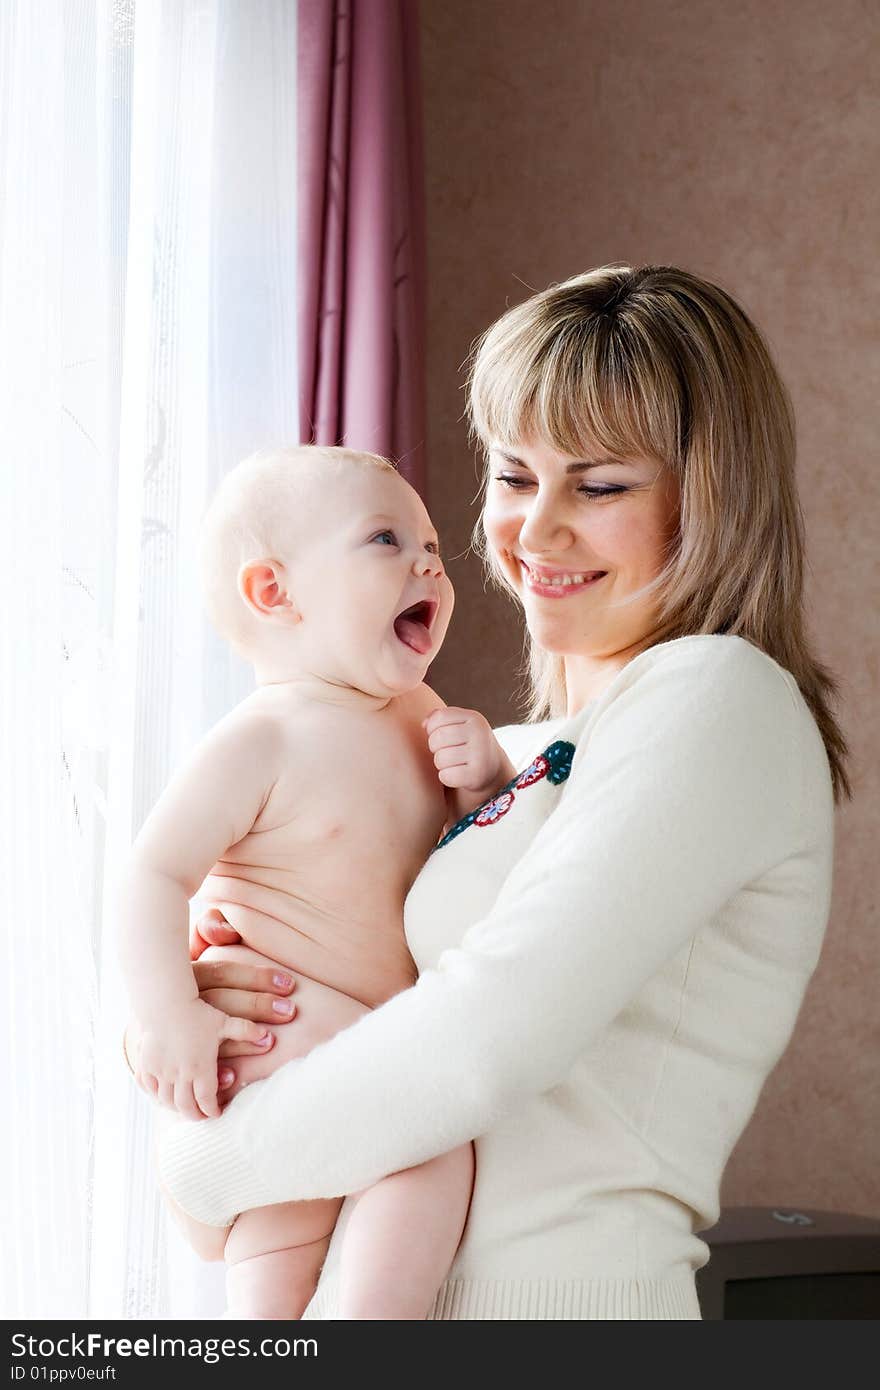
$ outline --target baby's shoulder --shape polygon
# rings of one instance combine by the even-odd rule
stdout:
[[[271,714],[242,701],[217,721],[201,738],[187,755],[177,773],[178,778],[189,778],[196,784],[203,784],[206,777],[221,777],[231,799],[240,794],[248,794],[259,783],[267,789],[275,782],[285,757],[285,742],[277,719]]]
[[[281,708],[257,698],[258,691],[252,696],[246,697],[224,715],[213,727],[208,736],[221,738],[247,745],[278,746],[285,731],[285,722]]]

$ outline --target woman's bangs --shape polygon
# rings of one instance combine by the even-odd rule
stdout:
[[[649,456],[662,456],[665,441],[658,437],[656,418],[639,392],[624,378],[603,369],[599,362],[586,358],[575,364],[574,369],[548,372],[535,399],[531,419],[533,433],[560,451],[575,457],[589,459],[598,455],[627,459]]]
[[[675,448],[677,403],[665,402],[654,380],[646,391],[644,364],[638,370],[618,354],[598,351],[595,337],[579,343],[552,341],[539,350],[511,352],[509,344],[506,370],[495,364],[476,364],[471,390],[470,411],[474,430],[486,450],[494,443],[511,449],[526,439],[536,439],[567,455],[588,458],[598,453],[626,459],[641,457],[669,458]]]

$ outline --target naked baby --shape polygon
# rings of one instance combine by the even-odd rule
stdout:
[[[206,735],[162,795],[137,837],[120,884],[121,958],[136,1025],[135,1075],[160,1103],[163,1125],[218,1116],[218,1050],[224,1040],[264,1032],[262,1026],[231,1017],[199,997],[186,944],[190,899],[217,909],[241,937],[241,945],[211,948],[201,959],[220,956],[282,967],[296,976],[296,1020],[267,1037],[271,1052],[235,1058],[239,1085],[257,1082],[414,983],[416,972],[403,935],[403,900],[441,833],[516,775],[481,715],[445,706],[423,679],[445,636],[454,601],[434,528],[418,495],[386,460],[353,451],[305,446],[254,455],[228,474],[206,514],[202,539],[202,574],[209,617],[220,632],[254,666],[256,689]],[[455,1254],[466,1219],[474,1178],[471,1144],[389,1177],[360,1193],[343,1244],[341,1318],[424,1319]],[[342,1199],[271,1205],[241,1214],[230,1228],[204,1227],[175,1210],[178,1223],[201,1256],[227,1260],[228,1317],[299,1318],[313,1293]]]

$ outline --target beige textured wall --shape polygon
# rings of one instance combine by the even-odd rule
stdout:
[[[878,7],[852,0],[540,0],[422,0],[429,241],[429,435],[432,511],[446,543],[458,596],[453,628],[430,678],[447,701],[481,708],[494,723],[517,717],[510,699],[521,641],[510,603],[484,590],[476,560],[465,555],[478,480],[462,422],[462,365],[474,336],[527,291],[607,261],[674,263],[715,279],[734,294],[766,331],[793,395],[800,437],[799,470],[809,547],[808,613],[818,655],[842,678],[842,718],[854,755],[855,802],[838,813],[835,892],[829,935],[791,1046],[768,1084],[724,1177],[724,1203],[797,1204],[880,1216],[880,1097],[877,1024],[880,723],[880,470],[878,466],[876,244],[878,221]]]

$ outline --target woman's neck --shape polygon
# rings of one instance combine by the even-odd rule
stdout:
[[[564,660],[567,717],[571,718],[602,694],[628,662],[651,644],[643,640],[610,656],[576,655],[565,655]]]

